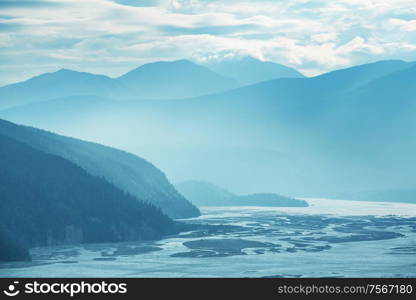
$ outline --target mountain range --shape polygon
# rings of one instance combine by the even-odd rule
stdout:
[[[194,217],[199,215],[199,210],[177,192],[167,179],[164,173],[147,161],[130,153],[98,144],[58,135],[45,131],[30,127],[20,126],[0,119],[0,134],[38,150],[49,154],[58,156],[75,164],[84,170],[89,174],[104,179],[122,191],[160,208],[164,213],[173,218],[179,218]]]
[[[59,156],[36,149],[23,142],[18,141],[0,133],[0,220],[0,261],[26,260],[30,259],[28,248],[39,246],[86,243],[132,241],[158,239],[165,235],[177,233],[176,224],[159,209],[140,198],[135,197],[109,183],[103,178],[91,175],[86,171],[72,162]]]
[[[113,99],[109,97],[80,95],[49,100],[0,111],[0,116],[15,122],[48,129],[63,134],[114,146],[142,156],[161,167],[175,182],[198,178],[212,182],[241,194],[250,194],[268,191],[294,196],[325,196],[365,190],[396,189],[411,189],[415,187],[412,178],[416,168],[413,157],[416,141],[415,119],[416,67],[414,63],[397,60],[391,60],[372,63],[334,71],[310,78],[280,78],[193,98],[163,100],[127,99]]]
[[[119,95],[124,92],[125,88],[121,83],[114,79],[103,75],[98,75],[82,72],[78,72],[66,69],[61,69],[52,73],[47,73],[37,76],[25,81],[5,86],[0,88],[0,108],[4,108],[28,104],[30,103],[67,96],[82,95],[94,95],[114,97]]]
[[[261,61],[250,56],[246,56],[235,59],[225,59],[217,61],[208,61],[203,65],[217,73],[234,79],[242,85],[249,85],[264,81],[280,78],[301,78],[305,76],[295,69],[279,64],[267,61]]]
[[[199,96],[227,90],[238,87],[238,83],[233,79],[221,75],[188,60],[180,60],[171,62],[158,62],[146,64],[135,69],[116,79],[132,91],[126,97],[138,99],[169,99],[191,97]]]
[[[229,191],[208,182],[198,181],[186,181],[176,184],[175,186],[179,192],[183,195],[195,205],[199,206],[247,206],[270,207],[307,207],[308,203],[303,200],[295,199],[272,193],[259,193],[247,195],[237,195]]]
[[[241,61],[234,62],[232,70],[236,72],[227,72],[230,62],[218,63],[210,68],[192,62],[188,60],[164,61],[145,64],[116,78],[66,69],[61,69],[55,72],[42,74],[25,81],[0,87],[0,109],[9,108],[52,99],[79,95],[88,96],[97,96],[115,99],[169,99],[195,97],[229,90],[240,86],[247,81],[240,78],[244,74],[250,74],[250,80],[254,82],[261,81],[265,78],[295,77],[302,76],[296,71],[281,65],[269,63],[264,63],[252,58],[248,58]],[[258,73],[253,73],[255,69]]]

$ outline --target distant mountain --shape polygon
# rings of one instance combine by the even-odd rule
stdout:
[[[62,69],[52,73],[46,73],[32,78],[26,81],[0,87],[0,109],[14,106],[18,106],[41,101],[62,97],[78,95],[104,95],[109,97],[116,96],[125,91],[125,87],[121,83],[116,80],[103,75],[97,75],[83,72],[79,72],[66,69]]]
[[[256,194],[243,195],[232,198],[234,205],[247,206],[256,206],[277,207],[307,207],[309,206],[307,202],[303,200],[291,198],[277,194],[269,193],[254,193]]]
[[[398,71],[404,70],[412,66],[414,64],[400,60],[383,60],[385,61],[380,61],[333,71],[311,78],[310,83],[319,88],[321,87],[326,89],[330,88],[332,90],[336,89],[339,91],[351,90],[367,84],[372,81]]]
[[[407,68],[396,71],[376,79],[344,94],[330,104],[326,108],[329,113],[325,116],[325,123],[332,125],[321,128],[321,132],[326,138],[326,147],[333,147],[328,144],[336,144],[339,149],[339,153],[349,151],[373,153],[372,161],[383,154],[386,158],[382,163],[389,164],[393,168],[398,167],[397,163],[401,161],[399,168],[392,172],[398,172],[403,175],[412,173],[412,165],[411,161],[412,153],[416,148],[416,121],[415,117],[416,103],[413,96],[416,92],[416,65],[411,64]],[[343,137],[338,134],[342,129]]]
[[[55,72],[42,74],[25,81],[0,87],[0,109],[9,108],[59,98],[67,98],[73,96],[95,96],[116,99],[168,99],[194,97],[223,91],[236,88],[240,85],[233,79],[218,74],[205,67],[193,63],[187,60],[179,60],[170,62],[156,62],[143,65],[117,78],[111,78],[107,76],[75,71],[66,69],[62,69]]]
[[[393,97],[398,97],[410,101],[412,101],[408,99],[409,93],[414,93],[416,89],[415,84],[414,86],[416,71],[416,63],[406,63],[404,68],[399,68],[393,72],[389,72],[378,77],[364,85],[363,83],[355,93],[354,97],[367,97],[371,94],[372,96],[375,92],[379,93],[373,101],[379,101],[377,97],[382,97],[383,101],[387,101]]]
[[[261,61],[250,56],[233,59],[226,59],[219,61],[212,61],[205,64],[208,68],[221,75],[233,78],[243,85],[254,84],[263,81],[281,78],[302,78],[304,75],[292,68],[279,64],[267,61]]]
[[[175,185],[178,190],[194,204],[198,206],[256,206],[279,207],[307,207],[308,203],[305,201],[287,197],[281,195],[269,193],[259,193],[247,195],[236,195],[211,183],[198,181],[187,181]]]
[[[224,205],[232,198],[236,196],[236,195],[230,192],[211,183],[202,181],[186,181],[176,184],[175,185],[176,189],[194,204],[198,206],[220,206]]]
[[[337,70],[317,76],[308,78],[282,78],[259,83],[254,85],[241,87],[241,88],[214,95],[209,95],[201,98],[201,100],[219,101],[228,101],[237,100],[240,104],[250,102],[254,105],[257,105],[258,101],[270,101],[272,105],[283,108],[287,107],[304,106],[320,108],[323,105],[327,105],[327,101],[338,98],[346,93],[365,85],[377,79],[385,76],[411,67],[412,63],[396,60],[388,60]]]
[[[263,82],[229,91],[195,98],[170,101],[128,101],[122,102],[84,97],[73,97],[69,99],[58,99],[0,112],[0,116],[13,121],[49,129],[65,134],[122,148],[145,157],[165,170],[174,181],[182,181],[188,178],[205,178],[209,181],[217,182],[241,194],[249,194],[264,190],[290,195],[327,197],[347,191],[414,188],[413,175],[416,171],[413,156],[416,149],[416,125],[414,96],[416,92],[416,70],[414,64],[401,61],[383,61],[331,72],[311,78],[284,78]]]
[[[164,235],[176,233],[175,223],[155,207],[127,194],[101,178],[90,175],[86,171],[67,160],[38,150],[4,135],[0,134],[0,220],[0,240],[7,242],[0,246],[0,261],[29,259],[26,248],[37,246],[45,246],[63,244],[111,242],[158,239]]]
[[[187,60],[179,60],[168,62],[156,62],[143,65],[119,77],[118,80],[130,88],[133,92],[130,98],[137,99],[168,99],[192,97],[219,92],[238,87],[237,82],[230,78],[225,77],[214,72],[202,66],[193,63]]]
[[[58,135],[41,130],[29,127],[19,126],[6,121],[0,120],[0,134],[7,136],[41,151],[51,154],[59,156],[72,162],[84,169],[91,175],[103,178],[123,191],[152,204],[160,208],[165,213],[173,218],[181,218],[198,216],[200,211],[190,203],[174,189],[162,172],[150,163],[141,158],[129,153],[97,144]]]

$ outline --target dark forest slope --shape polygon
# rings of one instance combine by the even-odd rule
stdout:
[[[104,179],[92,176],[76,165],[60,157],[42,152],[1,134],[0,136],[0,240],[7,240],[6,249],[4,243],[0,248],[1,260],[9,260],[25,258],[26,253],[22,250],[21,256],[16,254],[17,245],[28,247],[60,244],[109,242],[157,239],[164,235],[176,232],[174,222],[157,208],[123,192],[109,183]],[[7,246],[11,248],[12,255],[7,252]]]
[[[0,134],[6,135],[39,150],[62,157],[74,163],[84,169],[90,174],[95,176],[102,177],[120,189],[138,198],[148,202],[162,209],[163,212],[173,218],[181,218],[199,216],[199,210],[175,190],[162,172],[150,163],[139,157],[129,153],[101,145],[80,140],[57,135],[52,133],[30,127],[20,126],[14,124],[6,121],[0,120]]]

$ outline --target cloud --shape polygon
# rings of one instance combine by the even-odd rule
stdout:
[[[410,32],[416,31],[416,19],[412,20],[406,20],[391,18],[393,19],[389,19],[388,22],[390,25],[403,31]]]
[[[364,52],[374,54],[381,54],[384,52],[384,48],[380,46],[367,43],[366,42],[362,37],[358,36],[357,36],[349,42],[347,44],[343,45],[336,50],[340,54],[347,55],[356,52]]]
[[[249,30],[255,30],[261,27],[258,25],[243,24],[241,25],[219,26],[213,26],[191,27],[186,27],[170,26],[172,25],[167,26],[163,26],[157,27],[157,29],[167,34],[176,35],[195,35],[208,34],[220,36],[225,35],[236,33],[243,31]]]
[[[40,0],[36,1],[13,0],[2,0],[0,3],[0,8],[20,8],[24,7],[35,8],[48,7],[57,6],[61,4],[57,2],[48,1],[44,1]]]
[[[0,32],[15,31],[16,31],[22,28],[22,26],[23,25],[12,22],[5,22],[0,21]]]
[[[161,2],[158,0],[138,0],[140,1],[134,0],[112,0],[113,2],[124,5],[128,6],[139,7],[149,7],[156,6]]]
[[[1,15],[0,22],[0,84],[14,82],[16,78],[25,79],[30,75],[63,67],[111,75],[118,75],[140,64],[156,60],[169,60],[183,58],[202,60],[247,55],[288,65],[312,75],[351,65],[382,59],[401,58],[416,61],[416,8],[413,0],[341,0],[333,1],[311,0],[292,0],[288,1],[262,0],[255,1],[241,0],[145,0],[141,1],[125,0],[73,0],[15,1],[0,1]]]
[[[329,32],[331,33],[321,33],[313,35],[312,34],[311,40],[314,42],[322,43],[325,42],[336,41],[338,37],[338,34],[334,32]]]

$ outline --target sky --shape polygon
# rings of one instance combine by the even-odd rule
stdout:
[[[250,0],[104,0],[0,0],[0,85],[21,81],[42,73],[55,71],[61,68],[118,76],[142,64],[159,60],[191,59],[197,62],[205,62],[211,60],[234,59],[247,55],[293,67],[308,76],[312,76],[339,68],[386,59],[416,60],[416,2],[412,0],[335,0],[331,1],[307,0]]]

